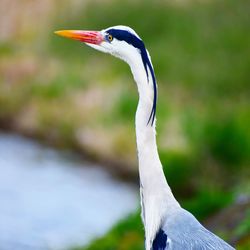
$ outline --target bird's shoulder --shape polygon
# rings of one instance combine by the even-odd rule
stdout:
[[[184,250],[182,249],[191,250],[234,250],[231,246],[214,234],[201,225],[195,217],[190,213],[184,209],[181,208],[173,214],[165,219],[156,235],[152,245],[152,250]]]

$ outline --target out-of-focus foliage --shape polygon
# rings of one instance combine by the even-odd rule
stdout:
[[[88,247],[87,247],[83,249],[90,250],[97,250],[101,249],[108,250],[142,250],[144,247],[144,233],[143,229],[139,215],[139,213],[130,216],[115,226],[105,237],[106,238],[99,239],[94,242]],[[75,248],[75,250],[79,250],[83,248],[81,248]]]
[[[244,0],[196,1],[189,0],[171,1],[75,1],[44,1],[31,7],[29,0],[20,7],[20,2],[16,2],[17,8],[5,8],[10,15],[8,26],[1,25],[0,56],[0,125],[50,142],[55,145],[74,148],[96,159],[118,166],[127,166],[116,171],[131,177],[137,176],[136,154],[134,128],[134,115],[138,99],[136,89],[128,67],[125,63],[75,42],[54,36],[53,31],[59,29],[100,29],[119,24],[128,25],[135,29],[144,41],[151,55],[159,85],[159,98],[157,110],[158,140],[160,155],[168,181],[174,192],[183,205],[194,213],[198,218],[202,219],[231,203],[239,195],[244,195],[249,187],[250,173],[250,90],[249,86],[250,68],[249,2]],[[143,233],[138,214],[116,226],[108,235],[86,249],[142,249]],[[248,216],[235,230],[235,235],[246,231],[249,239]]]

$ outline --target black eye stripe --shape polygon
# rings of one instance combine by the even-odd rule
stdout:
[[[126,41],[127,43],[132,45],[137,48],[141,50],[141,49],[145,49],[145,47],[143,41],[139,39],[139,38],[128,31],[124,30],[112,29],[110,29],[106,32],[111,35],[118,40],[122,41]]]

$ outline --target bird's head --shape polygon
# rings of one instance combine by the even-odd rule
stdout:
[[[152,80],[153,92],[153,104],[151,113],[149,117],[148,124],[151,120],[151,124],[153,125],[156,110],[157,90],[157,86],[153,68],[149,54],[147,51],[143,42],[133,29],[127,26],[118,25],[120,26],[115,26],[99,31],[73,30],[63,30],[54,32],[58,35],[80,41],[98,50],[103,52],[108,53],[121,59],[128,63],[131,67],[135,65],[140,65],[144,70],[144,76],[146,77],[147,81]]]
[[[63,30],[54,32],[58,35],[80,41],[100,51],[111,54],[119,58],[120,58],[129,63],[136,56],[141,56],[141,51],[145,51],[145,47],[143,42],[133,29],[129,27],[118,25],[120,26],[115,26],[99,31],[74,30]]]

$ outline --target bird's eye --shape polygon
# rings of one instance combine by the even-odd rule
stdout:
[[[109,34],[108,36],[108,40],[111,42],[113,40],[113,36]]]

